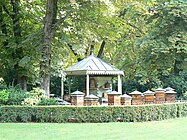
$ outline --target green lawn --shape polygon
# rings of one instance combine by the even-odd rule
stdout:
[[[63,124],[51,123],[0,123],[0,140],[179,140],[183,140],[187,139],[187,118],[181,118],[177,119],[173,119],[162,121],[149,122],[139,123],[67,123]]]

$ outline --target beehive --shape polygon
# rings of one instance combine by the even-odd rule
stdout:
[[[166,90],[165,95],[166,99],[166,103],[174,103],[176,99],[176,94],[178,93],[173,90],[175,89],[173,89],[169,87],[164,90]]]
[[[87,96],[86,96],[84,100],[84,105],[87,106],[97,106],[98,104],[98,97],[92,94]]]
[[[121,105],[131,105],[131,103],[132,97],[126,94],[124,94],[120,96],[121,100]]]
[[[132,103],[130,104],[135,105],[140,105],[144,104],[143,98],[142,94],[143,95],[141,92],[137,91],[134,91],[128,94],[131,95],[132,99]]]
[[[148,90],[145,92],[144,93],[145,104],[153,104],[154,102],[154,94],[156,94],[152,91]]]
[[[156,101],[157,104],[161,104],[165,103],[165,90],[161,88],[157,88],[159,89],[156,89],[155,93]]]
[[[113,92],[108,93],[108,105],[121,105],[120,96],[121,94],[115,91],[111,91]]]
[[[84,93],[79,91],[74,91],[76,92],[71,93],[71,105],[79,106],[83,106],[84,104]]]

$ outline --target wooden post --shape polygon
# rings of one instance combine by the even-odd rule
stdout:
[[[63,99],[64,93],[64,79],[62,75],[61,80],[61,99]]]
[[[70,96],[71,92],[71,78],[68,79],[69,83],[69,88],[68,86],[69,90],[68,88],[69,94]]]
[[[120,75],[118,75],[118,93],[122,94],[122,80]]]
[[[89,93],[89,74],[87,74],[86,85],[86,94],[88,97]]]

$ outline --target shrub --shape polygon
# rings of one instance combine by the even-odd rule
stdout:
[[[109,106],[87,107],[77,107],[69,106],[71,107],[61,106],[1,106],[0,109],[0,122],[51,122],[55,123],[66,122],[96,122],[94,123],[103,122],[118,122],[116,121],[125,122],[138,122],[158,120],[162,120],[172,118],[183,117],[187,116],[187,103],[177,103],[175,104],[169,104],[153,105],[131,106]]]
[[[25,98],[23,102],[22,100],[22,105],[26,105],[33,106],[38,104],[40,100],[37,98],[31,97],[27,97],[29,98]]]
[[[187,99],[187,91],[183,94],[183,97],[186,101]]]
[[[30,91],[29,94],[30,97],[39,98],[40,98],[44,96],[45,96],[45,91],[43,89],[37,88],[32,88],[34,89]]]
[[[8,89],[7,87],[7,91],[9,92],[8,102],[7,100],[7,105],[21,105],[22,101],[29,96],[26,94],[26,91],[24,91],[17,87],[9,87]]]
[[[1,76],[0,79],[0,85],[4,83],[4,80]]]
[[[25,98],[23,102],[22,100],[22,104],[25,105],[31,105],[29,106],[37,105],[40,101],[42,98],[48,98],[44,95],[45,93],[45,91],[39,88],[33,88],[33,90],[31,90],[31,91],[27,93],[28,97],[29,98]]]
[[[38,104],[39,105],[58,105],[58,103],[56,99],[52,98],[41,98],[41,99]]]
[[[1,76],[0,79],[0,88],[4,88],[5,87],[5,83],[3,78]]]
[[[0,104],[2,104],[2,105],[7,103],[8,99],[9,93],[7,90],[3,90],[1,91],[0,92]]]

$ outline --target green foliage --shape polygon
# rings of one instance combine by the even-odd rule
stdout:
[[[71,92],[78,90],[80,91],[84,91],[86,78],[85,76],[72,76],[74,77],[68,76],[66,79],[66,81],[64,81],[64,91],[65,93],[69,93],[69,89],[68,89],[71,82]],[[51,85],[50,83],[51,92],[50,90],[51,94],[55,94],[55,96],[59,96],[60,98],[61,94],[61,78],[59,77],[52,76],[51,79]]]
[[[29,106],[37,105],[40,101],[42,98],[47,98],[45,95],[45,91],[43,89],[37,88],[33,88],[33,90],[31,90],[31,91],[27,93],[28,97],[29,98],[25,98],[23,102],[22,100],[22,104],[25,105],[31,105]]]
[[[4,79],[0,77],[0,84],[1,86],[4,82]]]
[[[136,90],[143,92],[144,92],[149,89],[154,89],[152,88],[158,87],[154,82],[144,83],[146,84],[141,84],[137,81],[139,80],[133,79],[135,80],[130,80],[124,79],[122,87],[123,89],[123,93],[126,93],[124,92],[128,93],[132,92]]]
[[[25,97],[24,102],[23,100],[21,104],[24,105],[33,106],[38,104],[40,100],[39,98],[30,97],[26,98]]]
[[[0,18],[1,16],[0,24],[1,28],[0,37],[1,35],[0,44],[0,53],[1,51],[0,60],[0,64],[1,64],[0,68],[1,72],[0,74],[4,79],[7,85],[14,83],[15,85],[20,84],[19,81],[18,76],[26,78],[29,83],[35,84],[38,78],[37,74],[38,70],[37,65],[38,67],[39,51],[39,47],[41,43],[41,36],[42,20],[41,20],[44,15],[44,2],[40,1],[18,1],[12,2],[9,0],[5,1],[1,1],[0,6]]]
[[[184,99],[187,100],[187,90],[183,95]]]
[[[26,91],[24,91],[17,87],[9,87],[8,89],[7,87],[7,91],[9,92],[8,102],[7,100],[7,105],[21,105],[22,101],[29,96],[26,94]]]
[[[0,91],[0,105],[5,104],[6,104],[8,100],[9,92],[7,90],[4,90]]]
[[[106,41],[102,58],[118,68],[125,71],[126,77],[124,84],[124,92],[128,92],[135,89],[142,90],[152,87],[152,88],[160,86],[166,87],[171,86],[180,94],[186,91],[186,81],[181,74],[181,72],[186,73],[187,57],[187,10],[187,4],[185,0],[140,0],[114,1],[58,1],[58,16],[57,29],[52,43],[51,54],[51,66],[50,73],[54,76],[58,77],[62,75],[63,70],[76,62],[78,58],[83,58],[90,53],[89,49],[91,45],[95,45],[95,55],[99,52],[102,41]],[[25,79],[32,86],[40,84],[39,73],[39,67],[41,52],[43,23],[43,18],[45,15],[45,9],[46,1],[16,1],[19,7],[17,13],[13,12],[13,6],[10,0],[4,1],[0,3],[0,66],[0,77],[3,77],[7,85],[12,84],[16,85],[18,80],[18,75]],[[52,79],[51,93],[60,96],[60,79]],[[72,88],[81,90],[79,81],[75,78]],[[14,25],[12,17],[15,17],[17,22]],[[22,34],[18,37],[15,35],[17,31]],[[20,27],[14,30],[15,25]],[[67,92],[67,85],[65,89]]]
[[[4,79],[0,77],[0,90],[6,89],[6,85]]]
[[[45,95],[45,91],[43,89],[37,88],[33,88],[33,90],[32,90],[28,93],[30,97],[39,98],[40,98]]]
[[[187,52],[187,42],[186,44],[187,32],[187,2],[185,1],[177,0],[173,1],[167,0],[162,1],[158,0],[153,5],[149,6],[150,10],[150,15],[147,19],[147,27],[148,31],[146,35],[140,40],[138,45],[140,49],[138,60],[139,65],[137,74],[142,77],[141,78],[140,82],[145,83],[150,81],[154,81],[159,84],[163,86],[161,78],[166,76],[173,75],[179,77],[181,72],[185,72],[187,71],[186,67],[187,63],[186,64]],[[178,78],[173,78],[176,79]]]
[[[0,122],[51,122],[55,123],[68,122],[92,122],[96,123],[101,122],[118,122],[116,121],[125,122],[135,122],[152,121],[170,119],[170,118],[185,117],[187,116],[187,103],[179,103],[175,104],[168,104],[156,105],[134,106],[112,106],[104,107],[106,106],[98,107],[72,107],[50,106],[31,106],[33,107],[25,106],[1,106],[0,109]]]
[[[51,79],[50,83],[51,81],[50,86],[50,94],[54,94],[55,96],[60,97],[61,93],[61,78],[59,77],[53,76],[52,75]],[[63,86],[66,88],[67,88],[67,86]]]
[[[182,95],[186,90],[187,92],[187,72],[180,72],[179,75],[171,75],[164,77],[161,78],[162,84],[163,82],[164,87],[169,87],[167,86],[171,87],[174,87],[176,91],[178,94],[178,96],[182,96]]]
[[[58,103],[56,99],[52,98],[41,98],[41,99],[37,105],[46,105],[44,106],[49,105],[58,105]]]

